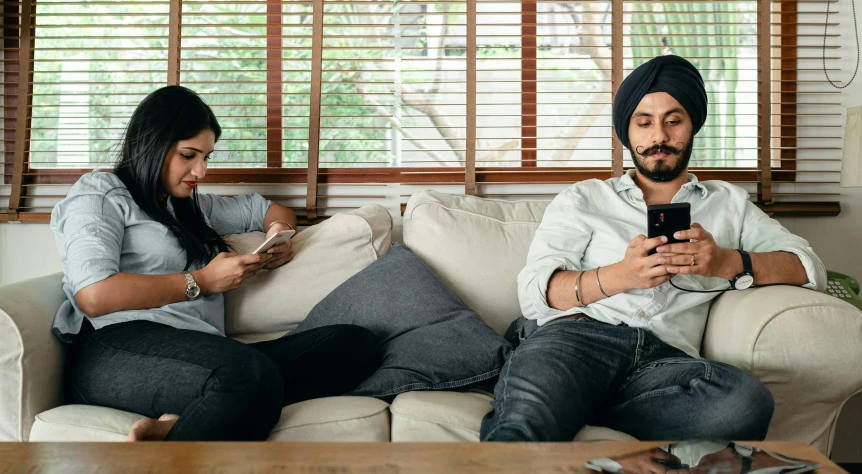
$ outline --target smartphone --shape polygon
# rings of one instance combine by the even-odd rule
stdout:
[[[295,236],[295,230],[290,229],[278,232],[267,239],[256,249],[249,254],[261,253],[265,252],[274,246],[285,242],[291,239],[294,234]]]
[[[668,239],[667,244],[683,242],[687,242],[687,240],[679,240],[674,238],[673,234],[678,231],[690,229],[691,225],[690,210],[690,203],[675,203],[673,204],[668,204],[648,206],[647,210],[648,216],[648,238],[652,238],[664,235]],[[653,249],[648,253],[651,255],[657,252]]]

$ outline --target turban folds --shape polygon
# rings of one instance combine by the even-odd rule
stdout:
[[[619,139],[626,148],[632,149],[628,135],[629,123],[632,115],[645,95],[665,91],[681,104],[691,118],[693,126],[693,134],[697,134],[706,121],[708,101],[703,80],[698,70],[688,61],[679,56],[667,55],[653,58],[635,69],[621,84],[614,99],[612,112],[614,129]]]

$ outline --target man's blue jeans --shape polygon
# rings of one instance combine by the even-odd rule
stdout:
[[[616,326],[588,319],[560,319],[538,327],[535,322],[520,318],[510,328],[507,338],[517,346],[502,370],[495,392],[494,410],[483,419],[480,438],[484,441],[571,441],[585,424],[604,426],[627,433],[641,440],[681,440],[704,437],[735,440],[763,440],[774,410],[773,398],[765,386],[746,372],[723,363],[694,358],[660,340],[645,330],[622,325]]]

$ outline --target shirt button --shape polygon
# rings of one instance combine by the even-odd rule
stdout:
[[[638,317],[643,318],[645,317],[645,313],[641,310],[638,310],[636,314],[637,314]]]

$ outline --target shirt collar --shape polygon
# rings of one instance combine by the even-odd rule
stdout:
[[[633,179],[636,172],[636,169],[630,169],[621,176],[616,182],[614,186],[615,192],[620,193],[633,188],[639,190]],[[688,182],[683,185],[682,188],[693,192],[696,189],[700,191],[701,198],[706,198],[708,193],[707,188],[699,182],[698,178],[693,173],[688,173]]]

